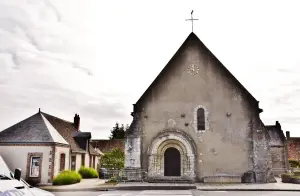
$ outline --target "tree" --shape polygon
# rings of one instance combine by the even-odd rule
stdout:
[[[116,123],[115,128],[114,126],[112,131],[111,129],[111,134],[109,138],[110,139],[124,139],[125,133],[129,128],[128,124],[126,127],[126,129],[123,124],[120,126],[119,127],[119,123]]]
[[[104,154],[101,161],[101,167],[107,168],[110,169],[118,170],[124,168],[124,164],[125,156],[124,152],[120,149],[118,148],[114,148],[110,151],[105,153]]]

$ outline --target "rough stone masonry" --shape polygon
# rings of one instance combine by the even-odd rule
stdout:
[[[179,181],[220,182],[220,179],[230,182],[272,182],[272,166],[269,142],[270,138],[262,121],[259,116],[262,111],[259,107],[259,103],[222,64],[209,50],[194,33],[191,33],[158,76],[136,103],[132,112],[133,120],[129,130],[126,134],[125,149],[125,168],[133,170],[147,170],[146,180],[151,181]]]

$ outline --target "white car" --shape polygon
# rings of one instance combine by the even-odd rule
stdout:
[[[11,172],[1,155],[0,156],[0,196],[55,196],[51,192],[45,191],[41,189],[39,189],[29,185],[26,181],[21,178],[21,170],[16,168],[15,173]]]

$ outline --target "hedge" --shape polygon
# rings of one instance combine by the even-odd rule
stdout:
[[[63,171],[56,176],[53,180],[53,185],[65,185],[78,183],[80,182],[82,178],[80,174],[77,172],[75,171],[65,170]]]
[[[98,173],[95,169],[81,166],[78,172],[82,177],[83,178],[98,178]]]
[[[300,176],[296,175],[292,173],[283,173],[285,174],[281,174],[281,178],[283,183],[287,183],[300,184]]]
[[[294,159],[289,159],[288,162],[289,160],[290,167],[294,167],[295,168],[300,167],[300,164],[298,160]]]

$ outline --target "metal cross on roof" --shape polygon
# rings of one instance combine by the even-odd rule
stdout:
[[[193,22],[194,20],[198,20],[199,19],[194,19],[193,16],[193,9],[191,13],[191,18],[190,19],[186,19],[186,21],[191,21],[192,23],[192,33],[193,31]]]

